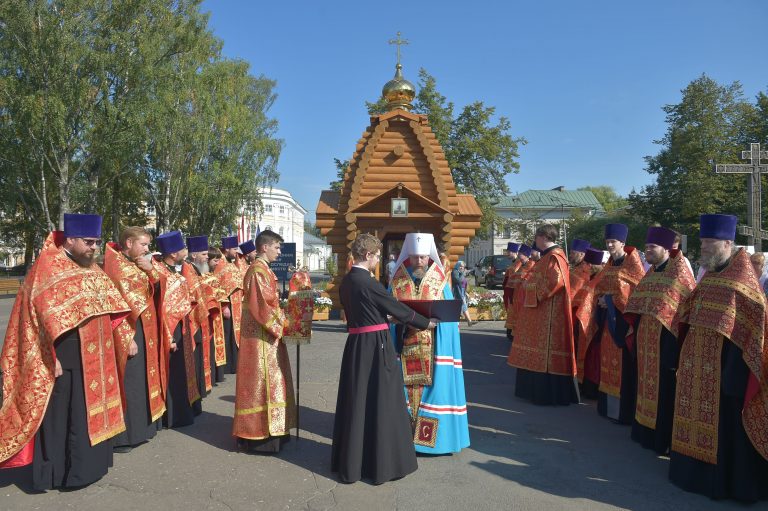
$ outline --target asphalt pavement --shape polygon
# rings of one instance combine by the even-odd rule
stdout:
[[[234,374],[217,386],[203,402],[203,413],[192,427],[161,431],[156,438],[126,454],[115,454],[114,466],[102,480],[78,491],[34,493],[29,489],[29,468],[0,471],[0,510],[76,509],[82,511],[160,509],[164,511],[336,509],[343,510],[542,510],[596,510],[619,509],[687,511],[745,509],[732,502],[718,502],[677,489],[667,480],[668,460],[643,449],[629,439],[629,428],[612,423],[597,416],[594,402],[566,407],[538,407],[513,397],[514,370],[505,364],[509,343],[504,336],[502,322],[482,322],[471,328],[462,327],[463,362],[469,413],[471,446],[459,453],[445,456],[419,456],[419,470],[403,479],[377,486],[364,482],[343,485],[330,471],[331,438],[341,355],[346,338],[344,324],[339,321],[316,322],[312,344],[301,347],[300,388],[300,439],[294,439],[276,456],[250,455],[236,452],[231,430],[234,401]],[[0,298],[0,334],[4,329],[13,300]],[[295,348],[290,348],[295,380],[297,367]],[[767,505],[757,504],[748,509],[767,509]]]

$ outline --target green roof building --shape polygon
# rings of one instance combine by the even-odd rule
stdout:
[[[493,227],[493,234],[486,240],[475,238],[465,253],[465,260],[471,266],[487,255],[504,254],[508,241],[531,243],[533,239],[533,234],[537,226],[546,223],[558,225],[574,216],[585,216],[602,215],[606,211],[591,191],[577,190],[567,190],[561,186],[547,190],[529,190],[516,194],[503,197],[495,207],[496,212],[503,220]],[[567,233],[561,228],[561,238],[563,242],[567,241]]]

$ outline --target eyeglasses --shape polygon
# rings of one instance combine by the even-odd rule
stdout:
[[[89,247],[94,246],[99,246],[103,243],[101,239],[92,239],[80,238],[85,245]]]

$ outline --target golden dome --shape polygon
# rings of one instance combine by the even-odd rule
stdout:
[[[402,73],[402,66],[399,62],[396,66],[396,70],[394,78],[385,84],[382,90],[382,96],[388,103],[388,107],[392,110],[399,108],[408,111],[412,109],[412,102],[416,95],[416,88],[411,82],[403,78]]]

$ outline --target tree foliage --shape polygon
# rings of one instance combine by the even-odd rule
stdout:
[[[599,186],[586,186],[576,189],[579,191],[587,191],[592,192],[596,199],[603,207],[606,212],[610,212],[628,206],[628,200],[617,193],[613,187],[605,185]]]
[[[702,213],[726,213],[738,215],[742,223],[746,218],[746,176],[727,176],[715,174],[712,163],[740,163],[741,151],[747,149],[751,142],[766,143],[768,132],[768,99],[762,92],[754,105],[744,99],[741,86],[737,81],[724,86],[703,74],[683,89],[681,103],[665,106],[667,129],[665,136],[656,142],[662,147],[658,154],[646,158],[646,171],[655,176],[655,182],[645,187],[638,193],[630,193],[629,202],[633,212],[647,223],[658,222],[697,238],[699,218]]]
[[[266,114],[275,99],[273,81],[250,75],[247,63],[222,58],[220,42],[207,27],[207,16],[200,12],[200,0],[139,0],[118,3],[107,0],[8,0],[0,4],[0,183],[3,190],[1,232],[25,243],[28,255],[48,230],[61,227],[65,212],[95,212],[105,216],[104,235],[115,237],[121,226],[146,223],[148,205],[157,211],[157,229],[161,232],[176,227],[195,234],[219,234],[232,224],[244,198],[258,197],[258,186],[277,180],[276,163],[282,143],[274,137],[277,123]]]

